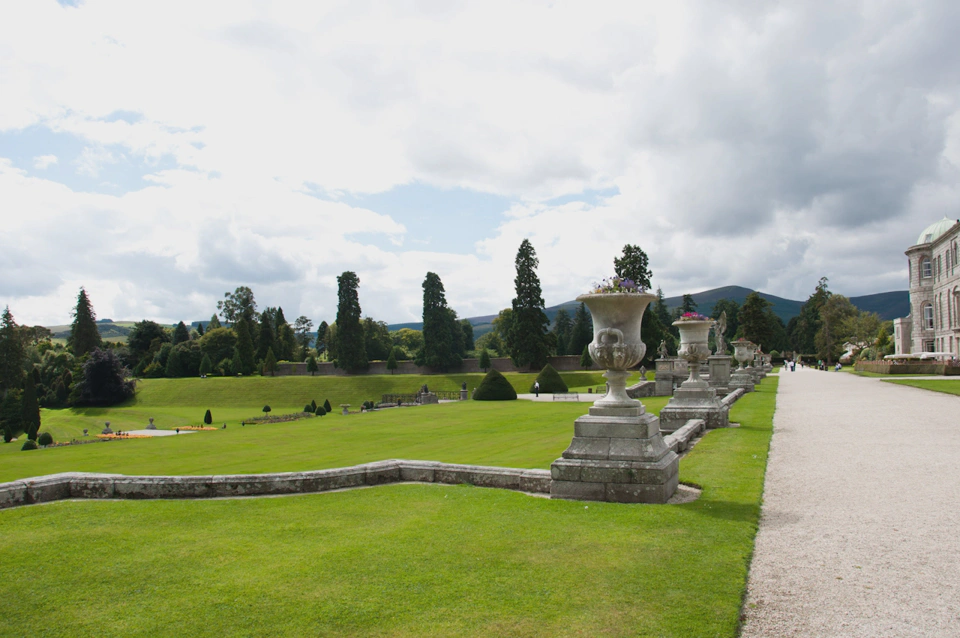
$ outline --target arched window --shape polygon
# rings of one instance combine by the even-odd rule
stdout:
[[[934,325],[934,310],[932,304],[928,303],[923,306],[923,325],[925,329],[933,329]]]
[[[932,266],[931,261],[929,257],[923,257],[921,261],[921,277],[925,279],[932,277]]]

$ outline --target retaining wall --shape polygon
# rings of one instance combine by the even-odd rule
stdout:
[[[356,374],[364,375],[402,374],[418,374],[481,373],[486,371],[480,369],[478,358],[464,359],[462,365],[442,372],[432,368],[418,366],[412,361],[398,361],[396,371],[387,370],[385,361],[372,361],[367,370]],[[579,355],[548,357],[548,363],[558,371],[563,372],[587,370],[599,370],[593,365],[588,368],[581,368]],[[276,376],[310,376],[306,363],[279,363]],[[491,358],[491,367],[501,372],[532,372],[528,369],[518,369],[509,358]],[[332,362],[318,362],[317,376],[351,376],[347,372],[334,366]]]
[[[893,375],[906,374],[913,374],[936,375],[951,376],[960,375],[960,366],[952,365],[928,363],[898,363],[892,364],[876,362],[857,362],[853,368],[857,371],[863,371],[880,374],[889,374]]]

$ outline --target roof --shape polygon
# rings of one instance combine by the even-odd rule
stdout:
[[[916,243],[917,245],[931,243],[948,231],[953,226],[959,221],[944,217],[944,218],[930,225],[921,232]]]

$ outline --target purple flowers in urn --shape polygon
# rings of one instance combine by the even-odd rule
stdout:
[[[681,315],[678,320],[681,321],[712,321],[712,319],[704,315],[694,312],[686,312]]]
[[[612,277],[603,279],[599,284],[595,284],[590,294],[634,293],[645,293],[646,289],[630,279],[614,276]]]

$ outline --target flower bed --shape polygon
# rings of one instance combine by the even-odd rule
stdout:
[[[197,431],[216,431],[218,428],[210,426],[180,426],[178,429],[182,431],[184,430]]]
[[[282,415],[275,415],[259,417],[244,420],[244,423],[251,424],[259,424],[278,423],[295,421],[303,419],[316,417],[313,413],[300,412],[298,413],[294,413]]]
[[[135,434],[121,433],[114,433],[112,434],[100,434],[96,435],[98,439],[105,440],[121,440],[125,439],[146,438],[153,438],[148,435]]]

